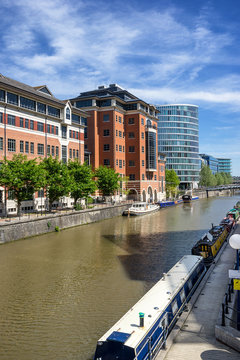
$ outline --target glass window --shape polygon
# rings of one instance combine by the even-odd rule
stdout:
[[[133,132],[129,132],[128,135],[129,138],[135,138],[135,133]]]
[[[50,133],[50,125],[48,123],[47,128],[47,133]]]
[[[30,144],[30,150],[31,154],[34,154],[34,144],[32,141]]]
[[[60,147],[56,146],[56,157],[59,157],[59,148]]]
[[[15,126],[15,116],[13,115],[8,115],[8,125],[11,125]]]
[[[129,165],[130,167],[135,166],[135,161],[133,160],[129,160]]]
[[[29,153],[29,143],[27,140],[25,143],[25,152],[28,153]]]
[[[68,108],[66,108],[66,119],[70,120],[70,109]]]
[[[0,101],[4,101],[5,103],[5,91],[0,89]]]
[[[42,103],[37,102],[37,112],[46,114],[46,105]]]
[[[103,117],[103,121],[106,122],[110,121],[110,119],[109,114],[104,114]]]
[[[69,149],[69,156],[71,160],[72,158],[72,149]]]
[[[3,113],[0,112],[0,123],[3,123]]]
[[[103,136],[109,136],[110,134],[110,133],[109,129],[104,129],[103,132]]]
[[[141,133],[141,138],[144,139],[144,132]]]
[[[47,145],[47,154],[49,157],[50,153],[50,145]]]
[[[105,166],[109,166],[110,164],[110,159],[104,159],[104,164]]]
[[[80,100],[82,101],[78,101],[77,100],[76,105],[77,108],[86,107],[92,106],[92,100]]]
[[[23,153],[24,151],[24,141],[20,140],[20,152]]]
[[[51,133],[54,134],[54,125],[52,125],[51,128]]]
[[[75,149],[73,149],[73,157],[75,160]]]
[[[118,144],[116,144],[116,151],[118,151]]]
[[[119,152],[122,152],[122,145],[119,145]]]
[[[129,152],[135,152],[135,147],[133,146],[129,146]]]
[[[40,122],[37,122],[37,130],[43,132],[44,132],[44,124]]]
[[[129,126],[130,124],[134,124],[135,121],[134,118],[129,118],[128,121]]]
[[[7,93],[7,103],[11,104],[18,105],[18,96],[15,94],[8,92]]]
[[[51,146],[51,155],[54,156],[55,156],[55,146]]]
[[[134,181],[135,179],[135,174],[129,174],[129,180],[130,180]]]
[[[38,142],[38,155],[44,155],[44,144],[39,144]]]
[[[22,118],[20,118],[20,127],[24,127],[24,119]]]
[[[75,114],[72,114],[72,122],[78,124],[80,124],[80,116]]]
[[[8,139],[8,151],[11,152],[15,152],[16,150],[16,140],[14,139]]]
[[[48,105],[48,115],[55,117],[60,118],[60,109],[53,107]]]
[[[33,130],[34,130],[34,121],[32,120],[30,120],[30,129]]]
[[[142,175],[142,179],[143,181],[145,177],[143,173]]]
[[[56,135],[60,134],[59,133],[59,130],[57,126],[56,126],[55,130],[56,128]]]
[[[122,137],[122,131],[119,130],[119,137]]]
[[[119,118],[119,123],[122,123],[122,119],[120,115]]]
[[[141,124],[144,125],[144,118],[141,118]]]
[[[29,109],[35,111],[36,109],[36,102],[33,100],[20,96],[20,107]]]
[[[62,138],[66,139],[67,137],[67,127],[66,126],[62,126]]]
[[[122,160],[120,158],[119,163],[119,168],[122,168]]]
[[[62,145],[62,162],[65,163],[67,162],[67,146]]]
[[[3,139],[4,138],[0,137],[0,150],[3,150]]]
[[[110,145],[108,144],[104,144],[104,151],[110,151]]]
[[[144,146],[142,146],[142,153],[144,153]]]
[[[144,166],[144,160],[142,160],[142,166]]]
[[[29,120],[27,119],[25,119],[25,128],[27,128],[28,130],[29,126]]]

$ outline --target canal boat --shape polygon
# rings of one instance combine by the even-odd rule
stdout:
[[[240,201],[239,201],[234,205],[234,209],[237,209],[240,213]]]
[[[220,223],[220,225],[224,225],[227,230],[228,233],[230,233],[233,228],[235,224],[235,222],[233,218],[225,217]]]
[[[167,336],[175,324],[178,318],[184,310],[186,304],[199,284],[206,272],[206,268],[204,264],[201,256],[186,255],[166,274],[113,326],[98,340],[94,360],[132,360],[155,359],[160,350],[165,346]]]
[[[184,203],[190,203],[192,200],[192,195],[191,195],[186,194],[182,196],[182,199]]]
[[[158,202],[158,205],[162,208],[163,208],[176,205],[182,203],[183,201],[181,198],[180,200],[166,201],[162,201]]]
[[[158,211],[160,208],[158,204],[155,204],[143,202],[139,202],[137,203],[133,203],[131,207],[128,209],[124,211],[122,215],[127,216],[136,216],[145,215],[154,212]]]
[[[204,263],[209,266],[217,255],[228,235],[228,231],[225,225],[221,224],[216,226],[212,226],[212,230],[211,228],[208,233],[204,234],[200,240],[196,243],[192,249],[192,254],[195,255],[201,255],[204,259]]]
[[[233,218],[235,222],[238,220],[240,215],[238,209],[234,208],[234,209],[229,210],[227,214],[226,213],[226,217],[231,218]]]

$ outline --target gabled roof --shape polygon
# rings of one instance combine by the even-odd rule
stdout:
[[[52,92],[51,92],[47,86],[48,85],[40,85],[42,86],[37,86],[33,88],[36,89],[38,91],[40,91],[51,96],[53,96]]]

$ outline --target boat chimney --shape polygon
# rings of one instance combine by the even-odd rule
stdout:
[[[138,326],[143,327],[144,327],[144,313],[140,312],[139,315],[140,325]]]
[[[212,230],[214,226],[214,225],[212,222]]]

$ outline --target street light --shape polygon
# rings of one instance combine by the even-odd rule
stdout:
[[[240,234],[235,234],[231,236],[229,240],[229,243],[232,248],[236,250],[236,256],[237,266],[236,270],[239,271],[239,259],[240,241]],[[237,330],[240,330],[240,290],[237,290]]]

